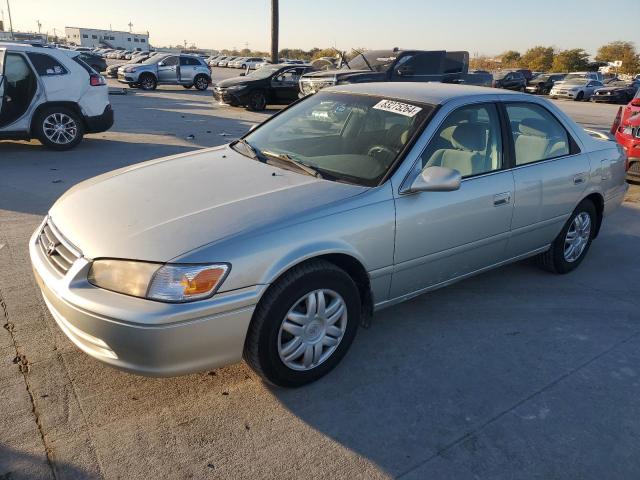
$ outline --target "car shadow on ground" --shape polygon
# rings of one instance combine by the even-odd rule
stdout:
[[[0,480],[6,480],[60,478],[75,479],[97,480],[99,477],[83,469],[69,463],[55,462],[55,474],[45,455],[35,455],[14,449],[5,445],[0,445]]]

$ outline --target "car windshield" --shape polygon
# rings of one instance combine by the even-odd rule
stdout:
[[[371,69],[377,72],[383,72],[388,70],[394,63],[398,55],[398,52],[387,50],[378,50],[376,51],[367,51],[357,55],[352,59],[348,61],[348,66],[344,65],[342,68],[346,69],[361,70],[369,70]]]
[[[418,133],[434,110],[432,105],[366,95],[357,95],[333,92],[320,92],[290,107],[248,135],[244,139],[255,152],[257,159],[286,158],[289,166],[291,160],[317,171],[320,176],[326,179],[374,187],[384,178],[404,149]],[[250,150],[243,150],[239,143],[236,150],[252,157]]]
[[[581,78],[574,78],[564,81],[565,85],[584,85],[590,81],[589,79]]]
[[[263,79],[269,77],[282,68],[282,66],[265,66],[257,70],[254,70],[246,76],[246,78],[253,79]]]
[[[165,56],[159,55],[156,55],[149,57],[140,63],[145,64],[153,64],[157,63],[167,57],[165,54]]]
[[[565,80],[580,79],[586,79],[586,75],[584,74],[568,74],[565,78]]]
[[[550,79],[550,75],[546,74],[542,74],[535,77],[535,81],[545,82]]]
[[[513,73],[509,71],[500,71],[495,73],[494,74],[494,79],[499,80],[505,78],[507,75]]]

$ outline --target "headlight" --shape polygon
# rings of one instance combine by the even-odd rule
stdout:
[[[231,92],[238,91],[239,91],[246,88],[246,85],[235,85],[227,88],[227,91],[233,91]]]
[[[132,73],[136,71],[136,67],[126,67],[124,70],[125,73]]]
[[[230,264],[165,264],[120,260],[94,260],[88,275],[88,282],[95,286],[120,293],[137,297],[166,302],[187,302],[211,297],[215,293],[226,277],[230,269]]]
[[[623,126],[625,127],[621,127],[621,133],[632,136],[633,134],[633,127],[631,126]]]

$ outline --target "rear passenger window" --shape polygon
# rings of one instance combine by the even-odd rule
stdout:
[[[37,53],[27,52],[27,55],[39,76],[48,76],[63,75],[68,73],[64,66],[61,64],[54,58],[49,55]]]
[[[194,58],[184,57],[180,57],[180,64],[183,66],[197,66],[201,65],[199,60],[198,60]]]
[[[523,165],[543,160],[564,156],[570,154],[570,144],[567,132],[555,117],[543,107],[532,104],[507,104],[506,108],[511,128],[515,150],[515,165]]]
[[[500,124],[498,115],[495,105],[491,104],[478,105],[463,107],[453,112],[447,117],[434,137],[421,156],[423,167],[434,166],[444,166],[459,171],[463,177],[469,177],[502,169],[502,154]]]

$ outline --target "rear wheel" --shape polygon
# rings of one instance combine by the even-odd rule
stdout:
[[[82,120],[78,114],[70,109],[62,107],[50,107],[42,110],[37,116],[34,121],[34,130],[35,136],[39,139],[42,144],[51,149],[58,150],[68,150],[78,145],[82,140],[84,133],[84,128]]]
[[[565,225],[552,244],[550,249],[537,257],[538,262],[541,267],[552,272],[562,274],[572,271],[582,262],[589,249],[595,233],[598,219],[596,209],[592,201],[585,198],[576,208]]]
[[[194,84],[197,90],[202,91],[206,91],[210,83],[208,78],[204,75],[198,75],[194,80]]]
[[[248,109],[254,111],[263,111],[266,107],[267,101],[264,92],[258,91],[251,94],[247,105]]]
[[[139,84],[142,89],[147,91],[151,90],[155,90],[157,87],[157,81],[153,75],[148,73],[142,75],[139,80]]]
[[[360,297],[356,285],[346,272],[325,260],[315,260],[293,268],[272,286],[264,296],[257,308],[247,334],[244,350],[244,359],[266,382],[285,387],[296,387],[317,380],[335,367],[346,353],[355,336],[360,316]]]

